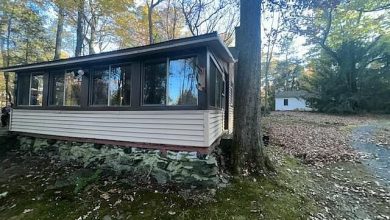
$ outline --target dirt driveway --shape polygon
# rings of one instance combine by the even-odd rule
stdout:
[[[378,122],[373,122],[358,126],[357,128],[353,129],[352,135],[351,142],[352,147],[361,155],[362,162],[368,169],[372,171],[375,176],[384,184],[390,185],[390,142],[388,141],[390,138],[390,133],[385,136],[381,137],[382,139],[377,139],[377,134],[382,134],[387,131],[385,129],[390,129],[390,123],[385,121]],[[385,138],[388,140],[383,139]]]
[[[309,189],[319,208],[318,213],[311,218],[315,219],[390,219],[390,188],[389,173],[390,149],[388,145],[390,137],[388,130],[390,126],[390,121],[388,117],[378,116],[334,116],[322,114],[294,112],[274,112],[265,119],[266,129],[270,137],[271,143],[282,147],[283,151],[301,159],[305,163],[312,178],[308,179]]]

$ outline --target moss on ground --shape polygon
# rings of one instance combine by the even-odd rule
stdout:
[[[305,190],[307,178],[306,168],[302,166],[298,160],[282,154],[278,152],[274,152],[279,158],[273,157],[279,174],[269,177],[248,177],[235,179],[228,187],[218,190],[212,201],[199,200],[185,199],[175,191],[165,192],[161,189],[157,192],[152,188],[140,188],[121,183],[110,185],[105,184],[104,179],[92,183],[83,190],[75,194],[73,186],[68,186],[58,189],[49,189],[48,185],[54,183],[47,180],[51,172],[40,172],[38,167],[34,172],[42,174],[36,178],[22,176],[1,184],[0,193],[5,191],[9,193],[6,198],[0,199],[0,219],[77,219],[81,217],[102,219],[106,214],[114,219],[120,218],[125,219],[306,219],[316,209],[312,200],[305,195]],[[102,197],[102,192],[110,192],[108,198]],[[203,197],[213,197],[206,193]],[[18,165],[23,166],[23,162]]]

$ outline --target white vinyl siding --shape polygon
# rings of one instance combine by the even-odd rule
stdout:
[[[206,130],[208,131],[208,145],[211,146],[218,138],[222,136],[223,132],[224,117],[223,110],[209,110],[207,116],[208,123],[207,124],[208,126]]]
[[[10,131],[47,135],[69,137],[94,139],[144,143],[174,145],[204,147],[210,146],[222,133],[222,114],[215,114],[216,111],[212,110],[203,111],[199,110],[167,111],[71,111],[49,110],[34,110],[14,109],[12,113],[12,123],[10,127]],[[210,121],[210,125],[204,124]],[[211,128],[207,131],[205,128]]]
[[[305,100],[301,98],[276,98],[275,101],[275,110],[278,111],[311,111],[311,108],[308,107]],[[285,106],[286,102],[285,100],[288,100],[286,105]]]

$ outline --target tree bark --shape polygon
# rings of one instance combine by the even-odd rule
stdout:
[[[153,0],[152,0],[151,5],[148,5],[148,21],[149,37],[149,43],[152,44],[154,43],[153,28],[152,14],[153,12]]]
[[[260,24],[261,0],[240,0],[240,21],[241,25],[238,31],[238,36],[236,40],[239,53],[238,60],[238,69],[236,79],[234,120],[233,155],[233,164],[237,173],[243,173],[247,168],[250,173],[257,173],[265,169],[265,160],[261,135],[260,118],[260,61],[261,55]]]
[[[3,58],[4,62],[3,64],[6,68],[7,67],[10,65],[10,45],[12,29],[12,22],[13,16],[14,15],[12,15],[8,17],[7,28],[6,47],[6,59]],[[8,102],[12,103],[12,96],[9,87],[9,73],[4,73],[5,81],[6,98]],[[12,14],[13,14],[13,10],[12,9]]]
[[[84,35],[83,37],[83,32],[84,24],[83,26],[84,18],[84,10],[85,0],[79,0],[78,4],[78,8],[77,25],[77,29],[76,44],[75,55],[76,57],[81,56],[82,49],[83,45]]]
[[[92,15],[90,27],[90,37],[88,43],[89,48],[89,52],[90,56],[91,54],[95,54],[94,44],[96,36],[96,26],[97,20],[95,16],[96,15]]]
[[[147,2],[148,12],[148,20],[149,36],[149,40],[150,44],[153,44],[155,41],[154,37],[153,24],[153,11],[156,6],[163,2],[163,0],[156,0],[156,3],[155,0],[152,0],[151,3]]]
[[[56,40],[55,47],[54,61],[60,59],[62,46],[62,37],[64,22],[64,7],[61,5],[59,5],[58,17],[57,22]]]

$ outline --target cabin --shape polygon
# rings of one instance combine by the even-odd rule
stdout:
[[[300,91],[296,90],[294,91],[282,91],[276,92],[275,97],[275,110],[278,111],[311,111],[312,109],[308,106],[305,98],[308,94],[304,91]]]
[[[216,32],[204,35],[172,40],[150,45],[85,56],[33,64],[13,66],[1,69],[4,72],[14,72],[17,76],[14,108],[11,113],[9,130],[18,134],[60,140],[116,145],[130,147],[208,153],[220,140],[223,134],[232,131],[233,115],[234,67],[236,61]]]

